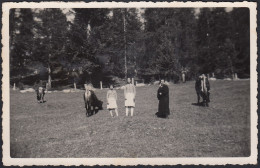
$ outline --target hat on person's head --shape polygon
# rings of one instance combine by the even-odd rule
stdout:
[[[160,82],[159,83],[161,84],[163,80],[163,83],[165,83],[165,79],[160,79]]]

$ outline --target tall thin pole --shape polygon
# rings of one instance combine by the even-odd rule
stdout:
[[[134,66],[135,70],[135,74],[134,77],[136,80],[137,76],[137,63],[136,58],[136,54],[135,52],[134,58],[134,62],[135,68]]]
[[[124,53],[125,67],[125,79],[127,79],[127,53],[126,48],[127,50],[126,41],[126,9],[124,9],[123,18],[124,33]]]
[[[49,29],[50,33],[49,38],[49,52],[50,52],[48,56],[48,88],[51,88],[52,87],[51,83],[52,85],[51,72],[51,56],[54,54],[52,50],[52,39],[53,35],[52,37],[52,31],[50,27]],[[53,19],[53,12],[51,15],[52,21]]]

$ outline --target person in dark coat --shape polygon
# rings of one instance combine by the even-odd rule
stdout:
[[[167,85],[165,84],[165,80],[162,80],[161,79],[159,88],[157,92],[157,97],[159,101],[158,109],[158,113],[156,113],[157,116],[163,118],[167,118],[170,113],[169,106],[169,89]]]

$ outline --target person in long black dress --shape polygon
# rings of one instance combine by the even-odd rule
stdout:
[[[167,118],[170,113],[169,106],[169,89],[167,85],[165,84],[165,80],[162,80],[161,79],[159,88],[157,92],[157,97],[159,101],[158,109],[158,113],[156,113],[157,116],[161,118]]]

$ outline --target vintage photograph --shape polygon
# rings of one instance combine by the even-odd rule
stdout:
[[[87,3],[80,5],[50,6],[18,7],[19,3],[14,7],[8,7],[7,24],[7,55],[2,55],[7,68],[4,74],[7,92],[8,110],[3,112],[8,116],[7,136],[9,140],[6,148],[9,159],[72,158],[93,158],[97,159],[108,158],[145,158],[149,159],[164,158],[213,158],[248,159],[253,157],[256,164],[256,146],[253,142],[257,136],[256,119],[256,97],[252,97],[252,92],[256,95],[256,48],[252,49],[257,42],[252,40],[251,24],[252,10],[245,5],[201,6],[160,6],[131,5],[99,7],[99,5],[89,7]],[[119,164],[115,161],[109,163]]]

